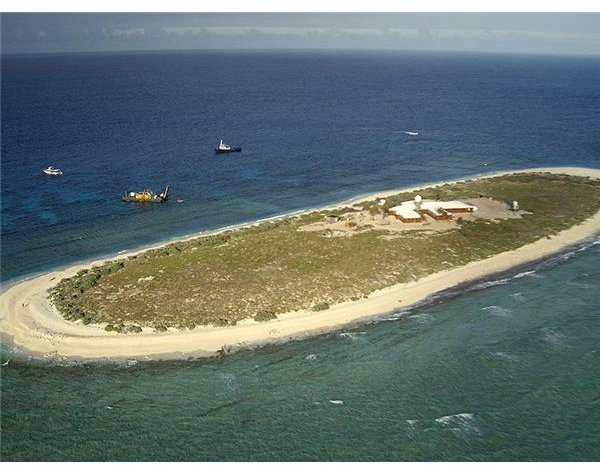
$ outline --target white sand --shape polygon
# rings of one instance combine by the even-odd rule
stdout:
[[[366,299],[332,306],[329,310],[320,312],[309,311],[286,313],[271,321],[265,322],[243,321],[232,327],[202,327],[189,331],[172,331],[156,334],[145,328],[143,333],[122,335],[104,331],[103,325],[85,325],[64,320],[47,300],[47,290],[63,278],[75,274],[78,270],[102,264],[104,259],[55,271],[15,284],[0,295],[0,320],[3,342],[12,342],[18,351],[53,357],[62,357],[71,359],[136,358],[144,357],[161,358],[212,354],[223,347],[246,346],[322,332],[345,325],[355,320],[366,319],[398,308],[415,304],[432,294],[466,282],[476,280],[555,253],[566,247],[600,232],[600,211],[586,221],[552,237],[542,239],[513,251],[505,252],[489,258],[428,276],[416,282],[397,285],[375,292]],[[529,172],[548,172],[600,178],[600,169],[553,167],[484,174],[482,178],[506,173]],[[350,204],[401,192],[394,190],[376,193],[357,199],[353,199]],[[149,248],[119,256],[119,258],[139,253]],[[414,186],[401,191],[413,191]]]

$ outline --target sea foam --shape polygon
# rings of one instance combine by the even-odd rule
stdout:
[[[483,310],[488,311],[492,314],[499,317],[508,317],[512,316],[512,310],[499,306],[493,305],[492,306],[488,306],[483,308]]]
[[[567,338],[564,334],[558,331],[547,328],[543,328],[541,331],[544,341],[556,345],[560,345],[564,344]]]
[[[496,352],[492,352],[491,355],[497,358],[504,360],[513,362],[518,360],[520,359],[516,356],[505,352],[498,351]]]
[[[459,414],[448,415],[440,417],[435,419],[435,422],[444,426],[447,426],[451,428],[455,431],[459,430],[460,431],[472,432],[475,433],[480,434],[480,431],[476,423],[474,413],[457,413]]]

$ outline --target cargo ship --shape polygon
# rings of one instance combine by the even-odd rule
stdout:
[[[169,185],[167,185],[164,191],[157,195],[152,191],[148,189],[145,189],[141,191],[133,192],[135,191],[128,192],[122,196],[122,200],[128,202],[139,202],[144,203],[148,202],[155,203],[160,203],[164,202],[168,200],[169,192]]]

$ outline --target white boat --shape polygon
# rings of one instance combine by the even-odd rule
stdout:
[[[405,131],[404,133],[411,136],[416,136],[420,134],[417,132],[409,131]]]
[[[215,151],[217,153],[218,153],[240,152],[242,148],[238,147],[232,147],[229,145],[224,143],[221,139]]]
[[[52,175],[56,176],[57,175],[61,175],[64,173],[58,168],[56,168],[52,166],[47,167],[49,168],[43,169],[43,172],[48,175]]]

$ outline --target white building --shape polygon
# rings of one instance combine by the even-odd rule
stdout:
[[[447,219],[451,219],[453,213],[471,213],[477,210],[476,206],[459,201],[445,201],[423,200],[418,194],[413,201],[406,201],[397,206],[392,207],[388,210],[388,214],[394,216],[405,223],[418,223],[422,221],[422,215],[426,214],[437,220]]]

